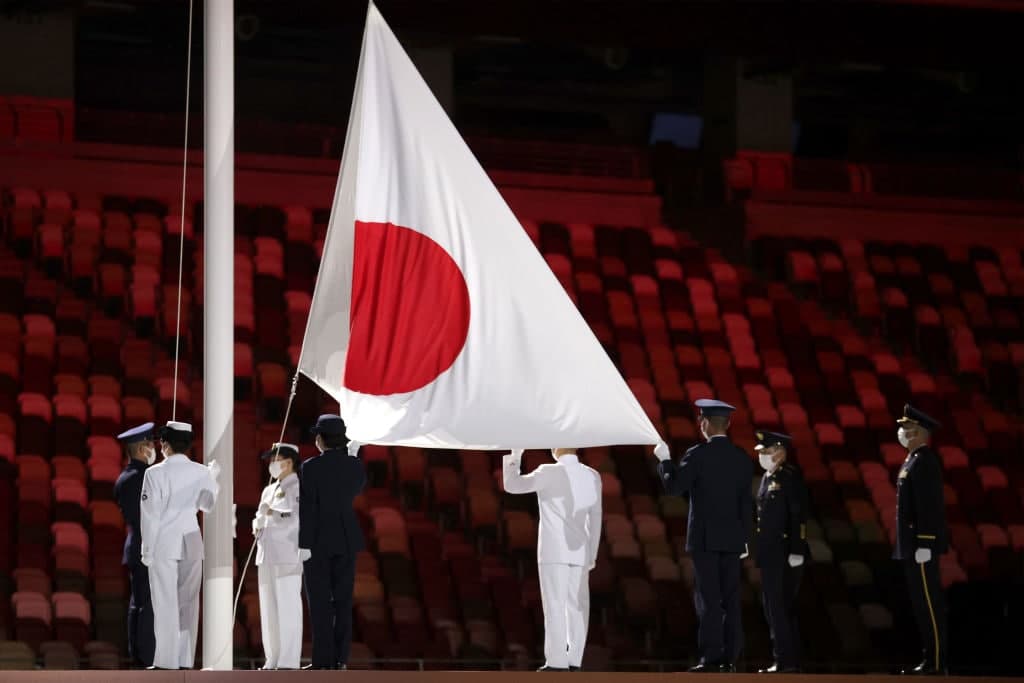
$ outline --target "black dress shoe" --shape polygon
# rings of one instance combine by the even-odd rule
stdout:
[[[718,673],[722,671],[722,666],[724,665],[713,663],[701,662],[687,670],[688,672],[697,673]]]
[[[568,668],[563,668],[551,667],[546,665],[537,669],[538,672],[567,672],[571,670]]]
[[[146,670],[178,670],[180,669],[175,669],[159,667],[155,666],[146,667]]]
[[[723,673],[736,673],[736,668],[735,664],[729,663],[724,663],[719,666],[719,671]]]
[[[930,662],[924,661],[912,669],[904,669],[901,673],[904,675],[948,675],[948,669],[944,666],[937,668]]]
[[[770,674],[779,673],[799,673],[799,667],[781,665],[777,663],[773,663],[772,665],[766,668],[758,670],[758,673],[766,673]]]
[[[327,666],[318,666],[311,664],[302,667],[302,670],[331,670],[335,667]]]
[[[574,666],[570,665],[569,667],[569,671],[572,672],[578,672],[582,671],[582,667],[580,666]]]

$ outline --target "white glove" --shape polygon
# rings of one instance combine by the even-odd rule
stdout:
[[[741,560],[746,559],[749,555],[749,549],[747,544],[745,544],[744,551],[740,554],[740,558]]]
[[[143,553],[141,556],[141,560],[142,564],[148,568],[152,565],[153,560],[152,556],[148,553]]]
[[[307,561],[311,558],[311,550],[303,548],[299,548],[297,554],[299,562],[303,563]]]
[[[267,527],[269,519],[267,515],[259,514],[253,519],[252,525],[254,533]]]
[[[670,452],[668,447],[665,442],[659,442],[654,449],[654,454],[659,461],[663,462],[670,459]]]
[[[914,556],[915,562],[919,564],[923,564],[929,562],[932,558],[932,553],[930,549],[926,548],[918,548],[915,552]]]
[[[218,480],[221,472],[221,467],[219,463],[215,460],[211,460],[207,467],[211,475],[214,480]]]
[[[357,457],[359,450],[363,444],[359,442],[353,440],[348,442],[347,447],[347,452],[350,457]]]
[[[795,568],[801,566],[804,562],[804,556],[797,554],[789,554],[788,558],[788,562],[789,566]]]

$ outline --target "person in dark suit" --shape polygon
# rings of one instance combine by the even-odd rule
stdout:
[[[939,555],[948,551],[948,534],[946,522],[942,468],[939,456],[930,446],[931,435],[941,425],[935,420],[907,403],[903,417],[897,421],[899,425],[897,436],[899,443],[909,451],[897,477],[896,540],[893,555],[904,567],[910,598],[921,638],[924,658],[919,665],[903,672],[909,674],[928,675],[945,674],[947,670],[947,627],[944,596],[939,571]]]
[[[809,553],[806,539],[807,489],[799,466],[787,459],[791,439],[788,435],[758,430],[756,450],[764,472],[757,496],[757,524],[754,543],[755,560],[761,574],[763,608],[773,642],[774,663],[758,673],[794,673],[799,671],[801,649],[797,615],[797,596],[806,558]]]
[[[344,422],[338,415],[321,415],[312,430],[320,454],[305,462],[301,468],[299,500],[299,559],[303,562],[307,598],[311,621],[313,645],[311,669],[346,669],[352,633],[352,601],[357,553],[364,549],[364,539],[353,505],[353,500],[362,490],[366,482],[366,473],[358,454],[359,443],[347,441]]]
[[[155,645],[153,615],[148,570],[141,560],[140,502],[145,471],[155,461],[154,434],[154,424],[150,422],[125,431],[117,436],[129,459],[125,468],[116,481],[113,492],[126,524],[127,533],[121,563],[128,568],[130,585],[130,597],[127,621],[128,655],[137,666],[148,667],[153,664]]]
[[[695,577],[695,606],[699,621],[698,642],[700,662],[689,671],[704,672],[733,671],[743,647],[740,598],[741,559],[746,558],[752,530],[753,508],[751,485],[753,470],[750,457],[729,440],[727,432],[734,407],[722,401],[703,399],[695,402],[699,412],[699,427],[707,442],[689,449],[677,465],[670,459],[666,449],[654,449],[659,461],[659,473],[668,494],[690,497],[686,547],[693,560]]]

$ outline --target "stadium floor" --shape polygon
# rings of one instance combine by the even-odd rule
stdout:
[[[534,672],[517,671],[491,672],[459,671],[377,671],[351,670],[343,673],[335,671],[279,671],[271,672],[239,671],[221,672],[192,670],[186,671],[155,671],[143,673],[139,671],[8,671],[0,672],[0,681],[7,683],[46,683],[73,680],[77,683],[125,683],[142,680],[148,683],[238,683],[253,680],[269,683],[336,681],[377,683],[507,683],[524,678]],[[598,683],[644,683],[684,678],[694,681],[705,679],[710,674],[664,673],[587,672],[586,680]],[[856,675],[800,674],[783,676],[782,680],[796,679],[816,683],[893,683],[906,681],[906,677],[880,674]],[[771,676],[745,673],[728,675],[718,674],[711,679],[717,683],[752,683],[756,681],[779,680]],[[1006,681],[995,677],[968,677],[953,676],[941,679],[946,683],[978,683]]]

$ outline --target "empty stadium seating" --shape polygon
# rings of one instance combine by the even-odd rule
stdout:
[[[894,475],[904,455],[894,443],[893,417],[907,400],[926,406],[950,426],[939,441],[947,470],[947,500],[954,550],[942,558],[945,583],[1019,573],[1024,545],[1021,466],[1007,458],[1021,450],[1020,424],[1001,409],[1020,409],[1015,376],[1024,360],[1024,339],[1020,339],[1021,253],[913,251],[896,246],[761,239],[756,247],[759,276],[674,229],[547,222],[526,215],[523,224],[658,428],[678,453],[698,438],[691,401],[713,395],[741,407],[734,420],[733,439],[749,449],[756,427],[790,432],[810,489],[814,518],[807,531],[812,555],[801,600],[810,663],[848,662],[852,668],[881,667],[911,649],[901,577],[887,560],[894,530]],[[0,531],[0,557],[14,581],[1,587],[0,642],[0,666],[116,668],[123,664],[126,582],[119,563],[124,526],[110,493],[122,462],[114,436],[124,424],[167,419],[173,406],[201,432],[202,210],[195,205],[183,219],[160,200],[76,194],[47,188],[7,188],[3,194],[4,239],[0,253],[6,295],[0,306],[0,506],[17,524]],[[535,562],[536,509],[532,499],[501,494],[498,454],[373,447],[363,449],[371,484],[357,504],[370,544],[357,565],[353,665],[388,659],[496,661],[523,667],[540,655],[541,613]],[[682,551],[687,502],[662,496],[649,453],[635,447],[589,448],[582,457],[604,480],[605,541],[591,579],[593,612],[587,667],[642,666],[642,660],[686,660],[693,640],[692,568]],[[239,206],[235,216],[235,327],[237,562],[244,562],[252,539],[247,527],[265,477],[255,455],[279,434],[326,227],[322,212],[299,206]],[[261,648],[255,573],[247,573],[234,639],[238,656],[259,658]],[[760,614],[758,571],[748,559],[743,597],[750,660],[768,660],[770,647]],[[287,434],[296,441],[324,402],[311,385],[302,384]],[[178,298],[178,247],[183,233],[181,372],[175,386],[172,363]],[[545,461],[545,454],[527,453],[527,468]]]

